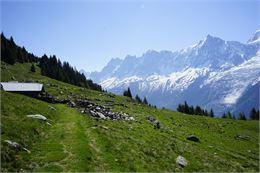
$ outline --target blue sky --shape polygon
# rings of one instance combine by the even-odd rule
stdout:
[[[28,50],[39,56],[45,54],[50,55],[54,54],[63,61],[68,61],[79,69],[85,69],[86,71],[101,70],[111,58],[119,57],[124,58],[127,54],[140,56],[149,49],[158,50],[170,50],[175,51],[193,44],[204,38],[208,34],[220,37],[226,40],[233,40],[246,42],[257,29],[260,29],[260,1],[248,0],[218,0],[190,1],[186,0],[182,1],[159,0],[143,1],[132,0],[94,1],[87,0],[75,1],[70,0],[38,1],[15,1],[1,1],[1,29],[7,37],[13,36],[17,44],[24,46]]]

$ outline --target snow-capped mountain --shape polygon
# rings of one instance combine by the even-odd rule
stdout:
[[[216,114],[220,115],[225,111],[229,110],[236,113],[240,111],[247,113],[253,107],[259,108],[259,90],[260,72],[260,29],[246,43],[242,43],[235,41],[225,41],[219,38],[207,35],[205,39],[200,41],[196,44],[176,52],[166,51],[158,51],[149,50],[140,57],[132,56],[126,56],[124,60],[117,58],[113,59],[99,72],[93,72],[88,76],[94,81],[101,84],[103,88],[115,93],[120,94],[129,86],[134,94],[138,94],[142,97],[146,96],[149,102],[158,106],[163,107],[171,108],[175,109],[178,104],[186,101],[192,105],[200,105],[207,109],[213,108]]]

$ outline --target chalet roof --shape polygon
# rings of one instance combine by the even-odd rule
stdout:
[[[42,91],[43,85],[44,84],[36,83],[27,83],[11,82],[1,82],[1,89],[2,87],[4,91],[29,91],[27,92],[32,91]]]

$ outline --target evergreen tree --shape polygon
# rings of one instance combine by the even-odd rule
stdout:
[[[228,111],[227,116],[227,118],[232,119],[232,115],[230,111]]]
[[[190,106],[189,109],[189,114],[193,115],[195,111],[193,106]]]
[[[130,88],[128,86],[128,95],[131,99],[132,98],[132,94]]]
[[[204,116],[209,116],[208,112],[205,108],[204,112]]]
[[[135,99],[138,103],[142,103],[142,102],[141,98],[137,95],[136,94]]]
[[[178,113],[179,112],[183,112],[184,110],[183,106],[180,104],[179,104],[177,108]]]
[[[257,110],[254,108],[252,108],[250,112],[250,119],[255,120],[259,120],[259,111],[255,111]]]
[[[146,97],[144,97],[143,102],[144,104],[148,105],[148,101],[147,101]]]
[[[238,119],[241,120],[246,120],[246,116],[245,116],[244,112],[240,112],[239,115]]]
[[[209,116],[212,117],[214,117],[214,113],[212,108],[210,111],[210,112]]]
[[[202,110],[200,106],[196,106],[195,110],[195,114],[198,115],[202,115]]]
[[[31,67],[30,71],[31,69],[31,72],[36,72],[36,70],[34,64],[32,64]]]
[[[184,105],[184,113],[190,114],[189,113],[189,106],[185,100]]]
[[[123,92],[123,95],[128,97],[131,98],[132,98],[132,96],[130,88],[129,89],[129,86],[127,90]]]

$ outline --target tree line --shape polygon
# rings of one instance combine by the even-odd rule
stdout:
[[[247,119],[244,112],[240,112],[237,118],[234,113],[233,115],[229,110],[227,113],[223,113],[222,118],[236,119],[241,120],[247,120]],[[259,120],[259,109],[258,111],[254,108],[253,107],[250,111],[249,115],[249,119],[254,120]]]
[[[49,58],[45,55],[43,55],[41,59],[40,57],[39,67],[41,68],[41,73],[42,75],[68,83],[78,86],[92,89],[100,91],[102,91],[102,89],[100,85],[93,83],[93,81],[91,80],[87,80],[84,74],[80,73],[67,62],[60,63],[62,62],[58,59],[57,59],[55,55],[49,57]]]
[[[149,103],[148,102],[146,97],[143,98],[143,101],[138,95],[138,93],[135,97],[134,99],[132,96],[132,94],[130,89],[128,86],[128,89],[124,91],[123,90],[123,95],[130,98],[131,99],[132,99],[139,103],[147,105],[150,107],[157,108],[156,106]]]
[[[180,112],[193,115],[199,115],[204,116],[213,117],[215,116],[213,110],[212,108],[210,111],[209,111],[205,109],[203,109],[199,106],[198,105],[195,107],[191,105],[191,106],[188,105],[186,101],[185,100],[184,104],[179,104],[177,108],[177,111]]]
[[[199,106],[193,107],[194,106],[189,106],[187,102],[185,100],[184,104],[179,104],[177,108],[177,111],[180,112],[193,115],[198,115],[212,117],[216,116],[214,114],[214,113],[213,109],[210,109],[210,111],[205,110],[207,109],[203,109]],[[240,112],[237,116],[229,111],[227,113],[223,113],[222,117],[221,118],[235,119],[242,120],[247,120],[246,116],[244,112]],[[259,120],[259,109],[258,111],[254,108],[252,108],[250,112],[249,118],[252,120]]]
[[[29,53],[28,53],[26,49],[23,47],[17,46],[12,37],[9,39],[6,38],[2,32],[1,35],[1,61],[3,61],[7,63],[12,65],[17,62],[21,63],[32,62],[38,62],[39,58],[34,55],[35,54]]]
[[[22,48],[17,45],[14,41],[12,37],[9,39],[6,38],[2,32],[1,34],[1,61],[3,61],[7,63],[12,65],[16,63],[16,62],[21,63],[36,63],[41,69],[41,74],[48,77],[65,82],[71,84],[78,86],[96,90],[101,91],[102,91],[102,87],[100,85],[96,84],[91,80],[86,79],[86,77],[71,66],[68,62],[64,62],[62,63],[55,55],[48,57],[44,55],[40,58],[31,53],[29,53],[23,46]],[[31,71],[34,72],[35,68],[33,64],[31,67]]]

